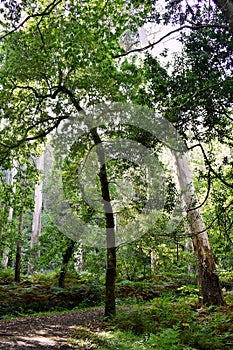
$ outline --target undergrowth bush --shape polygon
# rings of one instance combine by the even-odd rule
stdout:
[[[8,284],[14,282],[14,270],[12,268],[8,267],[9,268],[1,269],[0,272],[0,284]]]
[[[213,307],[197,309],[191,299],[184,300],[182,297],[174,301],[165,296],[160,298],[155,299],[149,307],[143,306],[136,309],[128,310],[119,312],[115,319],[116,328],[125,331],[129,331],[136,335],[148,335],[147,345],[158,350],[168,350],[172,349],[177,350],[189,349],[210,350],[218,350],[222,349],[227,350],[233,348],[233,305],[231,304],[227,307]]]

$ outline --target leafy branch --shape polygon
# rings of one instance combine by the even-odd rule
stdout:
[[[30,15],[28,15],[18,26],[11,30],[1,36],[0,35],[0,40],[3,39],[8,36],[15,32],[19,29],[24,26],[24,24],[30,20],[31,18],[35,18],[40,17],[41,19],[45,16],[51,15],[50,14],[57,5],[63,1],[64,0],[53,0],[41,13],[37,13]]]

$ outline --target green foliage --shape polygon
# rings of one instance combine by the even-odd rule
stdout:
[[[85,349],[89,347],[93,349],[117,349],[121,350],[132,349],[151,350],[149,349],[167,350],[171,349],[178,350],[221,350],[230,349],[233,343],[233,307],[233,294],[228,292],[227,297],[228,306],[222,307],[199,307],[197,295],[197,286],[185,283],[184,277],[168,275],[158,276],[156,280],[144,281],[123,281],[117,284],[118,301],[128,295],[127,305],[117,312],[116,318],[107,324],[94,326],[89,329],[80,326],[70,342],[78,349]],[[103,284],[99,284],[93,276],[88,278],[88,274],[81,276],[67,273],[66,288],[62,289],[57,287],[57,273],[39,273],[19,284],[12,283],[13,270],[1,270],[1,281],[6,283],[0,286],[0,294],[1,306],[0,310],[1,318],[44,312],[58,312],[66,310],[77,310],[102,303],[104,298]],[[137,304],[146,300],[146,305],[129,306],[130,302],[135,303],[134,295],[138,295]],[[153,299],[146,299],[146,295],[150,296],[153,291],[157,294]]]
[[[107,324],[100,324],[99,329],[95,331],[84,327],[79,327],[72,338],[71,343],[79,349],[85,349],[89,347],[93,349],[117,349],[121,350],[132,349],[138,349],[145,350],[149,349],[168,350],[195,350],[199,349],[211,350],[230,349],[233,343],[232,330],[233,313],[232,306],[217,308],[204,308],[198,309],[191,307],[188,303],[178,299],[174,303],[168,298],[159,298],[152,305],[144,307],[134,307],[128,308],[119,312],[115,320]]]
[[[9,267],[5,269],[1,269],[0,272],[0,284],[8,284],[13,282],[14,280],[14,270],[13,272],[12,268]]]
[[[149,340],[148,338],[147,344],[151,346],[155,349],[166,350],[172,349],[173,350],[184,350],[183,345],[178,345],[179,341],[179,330],[174,327],[172,328],[168,328],[163,330],[157,335],[151,334]]]
[[[35,249],[40,251],[40,255],[38,259],[36,259],[35,264],[35,268],[40,271],[47,270],[57,270],[61,266],[62,258],[62,254],[66,248],[67,243],[68,239],[64,234],[60,233],[56,226],[52,223],[45,211],[42,217],[42,230],[43,234],[41,235],[39,240],[40,242],[39,246],[35,248]]]
[[[177,344],[179,340],[178,335],[176,330],[172,329],[168,329],[167,331],[161,332],[160,336],[155,336],[153,334],[141,337],[134,334],[130,332],[125,332],[118,330],[114,331],[110,331],[104,329],[100,331],[95,332],[83,327],[78,327],[77,331],[71,341],[71,344],[77,346],[77,349],[83,350],[88,348],[95,349],[108,350],[112,349],[117,350],[151,350],[155,349],[162,350],[171,350],[169,349],[178,350],[196,350],[194,348],[187,346]]]
[[[124,1],[105,2],[101,0],[91,1],[61,0],[42,17],[33,16],[22,26],[0,41],[0,69],[1,131],[0,158],[1,166],[0,191],[0,225],[2,241],[0,251],[8,247],[10,260],[15,259],[15,245],[19,216],[27,210],[32,211],[34,184],[40,180],[33,159],[41,153],[39,145],[49,133],[58,127],[62,120],[76,115],[78,110],[102,101],[128,101],[157,109],[176,126],[189,145],[204,140],[208,146],[205,158],[206,173],[196,181],[203,195],[204,188],[212,186],[207,208],[204,214],[210,234],[210,238],[218,268],[224,275],[226,268],[230,273],[233,259],[232,240],[232,158],[224,155],[220,165],[214,159],[222,152],[214,151],[217,140],[221,145],[232,146],[232,58],[233,49],[232,36],[227,29],[212,23],[225,23],[223,19],[211,5],[207,6],[202,2],[190,7],[188,3],[168,1],[160,14],[152,2]],[[165,194],[165,209],[155,225],[141,240],[118,249],[118,261],[119,279],[140,280],[151,277],[150,254],[154,251],[157,258],[152,268],[157,275],[169,271],[184,274],[188,264],[195,266],[194,262],[184,250],[185,237],[184,222],[168,237],[164,237],[169,216],[177,200],[175,183],[169,178]],[[206,24],[199,30],[181,33],[183,50],[168,67],[162,67],[158,58],[147,54],[143,63],[130,55],[126,60],[114,58],[124,51],[120,43],[125,30],[132,31],[132,39],[137,41],[136,30],[148,19],[157,23],[173,22],[183,24],[188,19],[189,23]],[[120,220],[125,224],[139,215],[145,205],[147,189],[144,170],[127,161],[109,161],[107,167],[111,180],[110,188],[112,199],[119,203],[127,202],[126,196],[121,196],[114,182],[128,175],[133,182],[132,192],[141,194],[140,201],[131,201],[127,211],[124,207],[118,213]],[[99,213],[86,203],[78,192],[75,179],[84,158],[93,145],[85,134],[74,146],[66,160],[63,176],[68,197],[76,208],[79,215],[85,222],[96,221]],[[48,219],[44,212],[43,234],[40,240],[40,257],[34,266],[39,270],[58,270],[68,241]],[[46,8],[46,2],[12,1],[3,1],[4,13],[0,22],[4,32],[18,26],[23,14],[30,15],[36,11],[43,12]],[[108,127],[100,129],[105,139],[130,138],[153,150],[155,157],[159,150],[158,140],[139,128],[132,128],[128,125],[115,130]],[[86,250],[84,271],[80,281],[84,281],[91,275],[103,284],[105,267],[103,251]],[[176,341],[180,331],[176,329],[166,310],[171,312],[172,307],[161,298],[159,302],[163,316],[170,325],[156,340],[161,348],[165,347],[165,338],[171,339],[170,348],[179,346]],[[21,240],[23,246],[22,267],[26,272],[29,256],[30,218],[26,222]],[[137,285],[138,300],[149,300],[155,296],[154,286]],[[179,291],[183,297],[196,298],[197,293],[194,287],[183,283]],[[88,290],[87,303],[101,299],[97,292],[98,284],[92,284]],[[17,173],[15,177],[15,184],[6,182],[6,172],[14,168],[14,160],[17,164]],[[205,333],[199,331],[200,347],[210,346],[205,340]],[[125,282],[121,287],[121,293],[132,292],[133,287]],[[2,281],[11,280],[10,272],[3,272]],[[146,319],[140,320],[140,315],[134,315],[140,325],[146,323]],[[9,209],[13,207],[13,218],[9,219]],[[72,271],[74,265],[72,260],[68,268]],[[175,286],[166,281],[168,289]],[[101,217],[100,226],[105,224]],[[98,195],[100,187],[97,183]]]
[[[58,275],[55,273],[37,273],[30,279],[26,279],[19,284],[12,283],[13,277],[13,270],[1,273],[3,277],[2,282],[0,285],[0,298],[1,302],[0,313],[0,318],[8,316],[28,315],[41,312],[45,312],[80,309],[87,307],[99,305],[103,302],[103,285],[98,284],[97,282],[89,281],[85,283],[81,282],[77,277],[68,274],[66,281],[66,288],[58,288],[57,285]],[[6,284],[10,282],[12,284]]]
[[[83,271],[80,275],[80,278],[84,283],[89,280],[96,281],[100,283],[104,284],[105,280],[106,258],[106,252],[104,248],[94,249],[89,247],[85,247],[84,250],[84,262]]]
[[[89,348],[90,349],[95,349],[108,350],[112,349],[119,350],[126,350],[130,349],[135,350],[149,350],[153,347],[147,347],[146,341],[141,341],[141,338],[136,336],[130,332],[114,331],[103,330],[98,332],[95,332],[83,327],[78,327],[78,328],[71,340],[71,344],[75,346],[75,348],[82,350]]]
[[[166,297],[164,298],[156,298],[150,307],[144,307],[137,310],[133,309],[129,311],[121,311],[116,317],[115,322],[117,329],[124,331],[130,331],[134,334],[149,334],[147,344],[153,348],[158,349],[220,349],[230,349],[233,342],[232,331],[232,325],[233,317],[232,306],[223,308],[207,308],[197,309],[189,302],[183,300],[182,298],[174,301]]]

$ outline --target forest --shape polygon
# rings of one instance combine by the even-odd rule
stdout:
[[[0,6],[0,330],[0,349],[23,349],[28,350],[63,349],[208,350],[233,349],[233,125],[233,0],[146,0],[142,2],[134,0],[2,0]]]

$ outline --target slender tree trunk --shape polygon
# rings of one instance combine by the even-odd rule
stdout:
[[[83,270],[83,249],[81,245],[74,251],[74,267],[76,272],[81,273]]]
[[[23,226],[23,214],[21,214],[19,218],[18,231],[18,235],[16,243],[16,255],[15,272],[15,281],[16,283],[20,283],[21,275],[21,257],[22,245],[21,241]]]
[[[17,164],[14,160],[13,163],[13,169],[11,170],[7,170],[6,173],[6,185],[12,185],[13,187],[13,193],[15,193],[15,179],[14,179],[17,173],[17,167],[16,169]],[[4,268],[6,268],[8,267],[9,257],[9,249],[7,245],[5,245],[3,249],[2,256],[1,266]],[[11,206],[10,208],[6,208],[7,211],[9,209],[7,221],[8,221],[8,223],[12,222],[13,218],[13,209]],[[5,237],[3,237],[3,242],[7,241]],[[2,233],[3,235],[3,232]]]
[[[61,288],[65,288],[64,287],[65,276],[67,272],[68,264],[71,258],[74,251],[75,244],[76,242],[72,240],[69,240],[67,244],[67,247],[63,255],[62,267],[61,268],[58,282],[58,286]]]
[[[156,272],[156,271],[155,267],[157,259],[157,255],[155,250],[153,248],[151,251],[151,271],[154,276]]]
[[[112,317],[116,314],[115,295],[116,264],[116,256],[115,233],[115,226],[113,210],[112,210],[107,173],[105,163],[105,156],[103,150],[98,149],[97,152],[100,167],[99,176],[101,188],[103,202],[105,214],[106,230],[107,254],[106,279],[105,309],[105,317]],[[92,137],[94,141],[95,145],[100,145],[101,141],[96,128],[91,130]]]
[[[190,252],[194,250],[193,246],[192,241],[189,237],[188,239],[186,239],[184,246],[184,248],[186,252]],[[188,273],[190,276],[193,270],[194,272],[194,266],[190,264],[188,264]]]
[[[116,312],[115,297],[115,290],[116,268],[116,257],[115,234],[114,215],[112,209],[110,197],[109,188],[106,169],[105,164],[105,158],[104,151],[99,151],[97,153],[100,166],[99,176],[101,188],[102,197],[104,205],[105,214],[106,232],[107,251],[106,282],[105,309],[105,316],[110,317],[114,316]],[[63,91],[71,100],[78,113],[79,112],[84,110],[81,107],[73,94],[70,90],[63,86]],[[98,134],[97,128],[93,128],[90,132],[95,145],[101,145],[101,140]]]
[[[8,185],[12,185],[14,180],[14,176],[15,176],[17,171],[16,170],[14,167],[12,170],[7,170],[6,173],[6,184]],[[8,255],[9,253],[9,248],[6,246],[5,245],[3,250],[2,257],[2,266],[3,268],[7,268],[9,259]],[[13,217],[13,209],[11,206],[9,209],[8,217],[7,221],[10,223],[12,221]],[[7,240],[6,239],[4,236],[3,241],[3,242]],[[13,191],[15,191],[15,185],[13,188]]]
[[[175,156],[177,168],[178,178],[181,190],[183,194],[184,201],[186,208],[194,251],[197,262],[197,277],[200,288],[203,303],[207,305],[224,305],[223,295],[218,277],[216,273],[216,266],[210,246],[209,241],[204,222],[195,194],[191,171],[187,156],[175,153]]]
[[[30,249],[32,250],[39,245],[39,238],[41,234],[41,224],[42,206],[43,202],[42,191],[42,182],[39,182],[41,183],[35,185],[34,198],[35,203],[34,208],[32,224],[32,232],[31,236]],[[35,251],[33,251],[29,260],[28,269],[28,274],[32,274],[34,271],[34,261],[39,258],[40,254],[39,250]],[[44,155],[41,155],[37,160],[37,168],[39,171],[43,171],[44,167]]]

